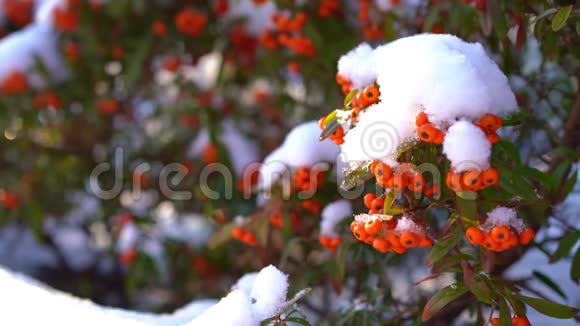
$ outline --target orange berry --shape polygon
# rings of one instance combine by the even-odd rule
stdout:
[[[481,244],[481,246],[486,248],[488,250],[492,251],[496,251],[498,247],[498,245],[489,235],[487,236],[486,236],[484,240]]]
[[[376,195],[373,193],[367,193],[363,198],[364,204],[366,207],[370,209],[373,201],[376,199]]]
[[[408,179],[407,186],[411,191],[416,192],[422,192],[425,186],[425,181],[424,177],[420,174],[418,174],[418,173]]]
[[[489,187],[494,185],[498,182],[499,178],[499,173],[496,168],[490,167],[482,173],[482,182],[485,187]]]
[[[400,236],[400,241],[402,246],[406,248],[411,248],[415,247],[419,244],[420,240],[420,237],[415,233],[411,231],[404,231]]]
[[[207,17],[204,13],[191,9],[186,9],[181,11],[175,16],[174,20],[177,30],[182,33],[192,37],[198,36],[202,31],[207,22]]]
[[[330,240],[329,245],[330,247],[335,248],[339,246],[342,242],[342,239],[338,238],[334,238]]]
[[[330,243],[331,239],[327,236],[320,236],[319,238],[319,242],[320,242],[322,246],[327,247],[327,248],[330,247]]]
[[[432,142],[433,143],[439,145],[443,143],[445,138],[445,133],[440,130],[437,130],[437,133],[435,137]]]
[[[388,252],[391,246],[389,242],[386,239],[382,238],[377,238],[375,239],[374,239],[372,244],[373,248],[382,253],[384,253]]]
[[[535,232],[533,229],[529,228],[525,228],[519,235],[519,241],[522,245],[526,245],[530,243],[534,238],[535,236]]]
[[[377,179],[380,179],[387,180],[393,175],[392,170],[390,166],[384,163],[378,162],[380,163],[376,165],[374,169],[374,174]]]
[[[361,108],[357,107],[353,107],[352,111],[351,112],[351,120],[354,122],[358,122],[359,116],[362,110]]]
[[[359,225],[361,223],[355,222],[357,221],[352,221],[349,227],[352,233],[354,234],[354,231],[355,227]]]
[[[365,106],[369,106],[371,104],[378,102],[380,94],[379,90],[376,86],[372,85],[374,86],[369,86],[364,89],[362,93],[361,99],[363,99],[363,103],[360,103]]]
[[[507,242],[508,241],[511,234],[509,227],[502,225],[498,225],[493,228],[491,232],[491,236],[493,240],[499,243]]]
[[[441,193],[441,186],[438,184],[435,183],[430,186],[426,188],[424,192],[427,197],[432,198],[433,198],[440,195]]]
[[[243,236],[241,240],[245,243],[251,246],[255,246],[256,244],[256,239],[254,234],[250,232],[246,232]]]
[[[245,231],[240,227],[234,227],[232,230],[232,237],[235,239],[240,240],[243,236],[245,233]]]
[[[499,319],[498,317],[494,317],[493,319],[492,317],[491,323],[495,326],[499,326]]]
[[[382,221],[379,219],[369,219],[364,225],[365,232],[369,235],[373,236],[377,234],[381,231],[382,227]]]
[[[384,197],[379,197],[375,199],[374,199],[371,204],[371,209],[376,211],[379,212],[383,212],[384,208],[384,204],[385,200]]]
[[[458,173],[453,173],[450,179],[450,189],[456,192],[462,191],[463,189],[461,182],[462,177],[462,174]]]
[[[488,132],[494,132],[503,124],[503,120],[499,117],[495,115],[489,114],[485,114],[480,120],[479,124]]]
[[[512,325],[515,326],[530,326],[530,322],[529,321],[526,317],[514,316],[512,319]]]
[[[515,247],[519,244],[519,237],[512,234],[509,239],[507,244],[508,248],[512,248]]]
[[[353,231],[353,234],[357,240],[365,242],[364,241],[368,238],[368,234],[366,233],[364,225],[361,224],[356,226]]]
[[[485,237],[485,234],[477,227],[473,226],[469,228],[466,231],[465,235],[467,239],[471,244],[476,245],[480,244],[484,241]]]
[[[406,248],[401,246],[400,247],[398,246],[392,246],[391,248],[393,252],[397,253],[398,254],[404,254],[406,252]]]
[[[500,141],[500,138],[498,134],[494,132],[491,132],[487,134],[486,133],[486,137],[488,141],[492,144],[496,144],[497,143]]]
[[[400,239],[394,232],[388,232],[386,238],[393,247],[402,247]]]
[[[423,112],[421,112],[417,115],[416,120],[416,126],[419,127],[420,127],[425,124],[429,122],[427,114]]]
[[[428,143],[433,142],[433,141],[436,137],[439,130],[432,124],[430,123],[426,123],[419,127],[418,130],[418,135],[421,140]]]
[[[418,246],[423,247],[429,247],[433,246],[433,240],[430,238],[426,236],[422,237],[421,237],[420,241],[418,245]]]
[[[468,189],[473,190],[477,190],[480,184],[481,171],[468,171],[462,174],[462,185],[463,185]]]
[[[392,230],[396,228],[398,222],[396,221],[398,220],[392,217],[386,220],[387,230]]]
[[[406,181],[407,181],[405,177],[401,174],[397,174],[393,176],[393,189],[398,191],[402,191],[405,187],[407,185]]]

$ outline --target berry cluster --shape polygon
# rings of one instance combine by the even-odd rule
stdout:
[[[333,253],[336,253],[337,249],[337,247],[341,245],[343,240],[338,237],[334,236],[321,235],[319,238],[319,243]]]
[[[359,92],[354,98],[351,103],[352,108],[351,115],[351,120],[354,122],[358,122],[359,114],[365,109],[371,105],[378,102],[380,94],[379,88],[375,85],[366,87],[362,92]]]
[[[340,145],[344,143],[344,138],[345,134],[344,130],[342,126],[338,126],[338,127],[332,134],[328,136],[328,140],[329,139],[335,143],[335,144]],[[322,131],[326,128],[325,119],[326,121],[326,116],[324,116],[319,119],[319,126]]]
[[[427,196],[431,198],[440,194],[440,185],[432,181],[428,186],[425,179],[421,173],[416,170],[408,163],[402,163],[393,169],[387,164],[380,161],[373,161],[370,166],[370,171],[373,174],[378,185],[384,188],[400,191],[407,189],[412,192],[420,193],[422,192]],[[365,206],[367,202],[365,198]]]
[[[491,167],[483,171],[472,170],[459,173],[451,169],[446,176],[446,184],[448,188],[456,192],[463,191],[476,191],[485,189],[494,185],[499,181],[499,172],[495,168]]]
[[[276,13],[271,17],[275,25],[275,29],[267,29],[259,36],[259,42],[266,48],[271,50],[276,49],[280,46],[284,46],[292,51],[296,55],[303,55],[308,57],[312,57],[317,53],[311,40],[301,33],[308,17],[304,12],[298,12],[293,19],[280,13]]]
[[[468,228],[465,233],[466,239],[472,244],[481,246],[491,251],[500,252],[516,247],[518,244],[525,245],[529,244],[535,236],[535,230],[525,226],[521,220],[517,218],[514,210],[503,207],[499,207],[488,213],[488,219],[482,224],[478,226],[473,226]]]
[[[321,17],[328,17],[339,14],[341,11],[340,2],[337,0],[321,0],[320,3],[318,10],[318,15]]]
[[[372,245],[374,249],[382,253],[386,253],[390,250],[396,253],[401,254],[405,253],[407,249],[418,247],[428,247],[432,246],[433,242],[427,235],[424,227],[414,222],[411,218],[404,216],[398,219],[392,216],[376,214],[372,215],[364,214],[356,215],[350,226],[351,231],[357,240]]]
[[[237,226],[232,229],[232,236],[233,238],[250,246],[254,246],[257,244],[255,234],[250,231],[246,230],[239,226]]]
[[[284,224],[283,214],[282,210],[278,209],[276,209],[271,212],[269,216],[270,222],[274,227],[279,228],[283,228]],[[298,215],[295,213],[293,211],[290,215],[290,220],[293,227],[295,228],[299,227],[301,223],[300,222]]]
[[[315,190],[320,187],[323,183],[324,179],[324,175],[323,171],[314,171],[310,168],[306,166],[302,166],[295,171],[293,175],[293,186],[296,190],[300,191]]]
[[[175,25],[177,30],[182,33],[191,37],[195,37],[199,35],[203,30],[207,22],[207,16],[203,13],[193,9],[186,9],[179,12],[175,17]]]

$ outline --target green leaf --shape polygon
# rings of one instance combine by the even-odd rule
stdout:
[[[571,251],[574,246],[580,239],[580,231],[576,231],[571,233],[566,234],[560,241],[559,245],[557,249],[552,256],[550,260],[551,263],[555,262],[569,255]]]
[[[287,317],[289,318],[285,318],[284,321],[289,322],[291,322],[303,325],[307,325],[307,326],[311,325],[307,320],[297,317]]]
[[[516,295],[516,297],[540,313],[555,318],[562,319],[566,319],[573,318],[579,310],[575,308],[560,304],[550,301],[542,299],[536,298],[520,295]]]
[[[498,301],[499,305],[499,326],[510,326],[512,325],[510,315],[510,310],[506,301],[503,297],[500,297]]]
[[[338,129],[340,125],[337,120],[338,119],[334,119],[324,126],[325,127],[320,136],[320,140],[324,140],[325,139],[332,134]]]
[[[354,89],[350,91],[346,96],[343,103],[345,109],[346,108],[350,105],[350,104],[359,91],[358,89]],[[336,116],[336,112],[335,110],[335,114]]]
[[[580,250],[577,250],[573,258],[572,262],[571,273],[571,277],[574,281],[579,282],[580,276]]]
[[[568,179],[562,188],[561,198],[564,198],[568,196],[568,195],[573,189],[575,185],[578,180],[578,171],[576,170]]]
[[[480,281],[476,281],[470,289],[471,292],[476,296],[478,300],[487,304],[490,305],[492,304],[492,300],[491,295],[489,289],[485,283],[486,282]]]
[[[454,247],[458,245],[462,238],[461,228],[457,226],[454,233],[450,238],[436,242],[433,248],[429,254],[427,260],[427,265],[430,266],[445,257],[450,250]]]
[[[429,320],[449,303],[467,292],[467,288],[463,284],[458,282],[442,289],[433,296],[426,304],[422,314],[422,321],[427,321]]]
[[[500,179],[499,183],[500,187],[509,193],[520,197],[527,200],[537,200],[537,196],[532,186],[519,174],[517,169],[513,170],[502,166],[497,166],[498,170],[500,174]]]
[[[139,77],[144,69],[143,68],[151,47],[152,38],[150,34],[148,34],[139,42],[138,47],[135,53],[131,58],[126,72],[125,77],[126,86],[128,90],[132,90]]]
[[[555,292],[561,297],[565,300],[567,300],[567,296],[565,294],[557,284],[553,281],[546,275],[538,271],[533,271],[533,276],[543,283]]]
[[[462,220],[466,225],[467,227],[474,226],[479,224],[478,218],[477,205],[477,201],[473,200],[466,199],[458,196],[456,200],[457,206]]]
[[[391,41],[396,39],[397,38],[397,34],[395,26],[395,20],[393,16],[391,15],[387,15],[386,19],[385,17],[384,29],[385,41]]]
[[[554,16],[552,20],[552,29],[553,31],[557,31],[563,28],[571,13],[573,8],[573,5],[569,5],[559,9],[557,13]]]

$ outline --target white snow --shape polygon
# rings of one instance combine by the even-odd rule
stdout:
[[[126,326],[130,325],[155,326],[205,325],[236,326],[244,325],[253,326],[259,325],[260,321],[276,314],[285,305],[288,286],[287,276],[271,265],[259,271],[252,283],[250,293],[241,289],[234,290],[216,304],[214,300],[197,300],[170,314],[155,314],[130,311],[99,306],[87,300],[80,299],[52,289],[26,276],[0,268],[0,304],[3,308],[1,319],[3,324],[34,325],[59,325],[64,326],[89,325],[113,325]]]
[[[416,223],[410,218],[406,216],[401,217],[403,218],[398,219],[397,224],[397,225],[394,231],[398,235],[406,231],[411,231],[415,233],[420,236],[424,236],[425,234],[425,229]]]
[[[518,233],[524,230],[526,226],[521,219],[517,218],[517,214],[515,210],[507,207],[499,206],[487,213],[488,217],[483,226],[481,227],[488,231],[492,229],[495,225],[504,225],[511,226],[516,229]]]
[[[285,303],[288,289],[288,276],[277,269],[274,266],[270,265],[261,270],[255,278],[252,290],[250,294],[252,305],[252,310],[257,320],[262,320],[273,316],[278,313],[282,305]]]
[[[338,73],[347,79],[352,83],[352,89],[357,89],[361,90],[365,87],[371,85],[377,78],[377,72],[374,61],[373,49],[371,47],[368,43],[362,43],[340,58],[338,62]]]
[[[388,162],[396,159],[393,155],[402,144],[417,138],[416,133],[415,118],[419,112],[424,111],[431,122],[444,131],[459,119],[463,119],[475,122],[486,113],[504,115],[517,109],[515,97],[505,76],[479,43],[467,43],[452,35],[428,34],[422,34],[401,39],[378,47],[372,51],[364,45],[342,58],[343,66],[350,67],[358,73],[364,73],[367,62],[372,62],[381,94],[379,103],[370,107],[360,115],[358,124],[346,134],[344,143],[341,148],[343,160],[347,162],[376,159],[380,159]],[[481,143],[470,144],[471,139],[463,139],[466,144],[460,148],[476,148]],[[467,158],[472,161],[483,162],[487,153],[485,148],[476,159]],[[451,148],[452,156],[464,161],[467,155],[456,155]]]
[[[319,142],[320,130],[317,121],[310,121],[301,124],[292,129],[287,135],[282,145],[267,156],[264,161],[260,169],[258,185],[260,189],[269,189],[279,178],[281,173],[288,169],[297,168],[303,166],[307,166],[311,167],[315,164],[324,162],[335,163],[339,153],[339,147],[328,139]]]
[[[353,215],[353,210],[351,202],[343,199],[344,200],[338,200],[329,204],[324,207],[321,214],[322,218],[320,224],[320,234],[323,235],[334,236],[338,236],[337,232],[334,230],[337,224],[346,217]]]
[[[136,224],[132,222],[127,222],[129,223],[124,224],[120,232],[117,244],[117,251],[120,253],[126,252],[126,251],[134,248],[138,240],[140,235],[140,231]]]
[[[470,122],[462,120],[454,123],[448,130],[443,145],[443,152],[451,162],[452,166],[456,172],[463,172],[469,170],[483,171],[488,168],[491,154],[491,144],[487,139],[484,132],[479,128]]]

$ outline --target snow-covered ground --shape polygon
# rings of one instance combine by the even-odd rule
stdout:
[[[164,326],[196,325],[245,326],[258,325],[261,320],[276,315],[285,304],[288,285],[287,275],[272,266],[267,266],[258,273],[242,278],[230,293],[220,301],[212,300],[201,300],[192,302],[170,314],[156,314],[136,312],[100,306],[89,301],[77,298],[50,288],[24,275],[0,267],[0,305],[2,309],[0,325],[22,325],[26,326],[47,325],[73,326],[82,325],[116,325],[123,326],[127,325],[143,326],[147,325]]]

